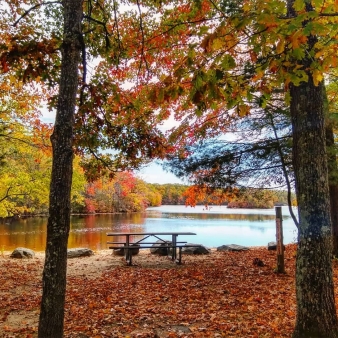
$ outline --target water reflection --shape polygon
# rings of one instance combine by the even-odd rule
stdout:
[[[274,209],[257,210],[243,209],[227,209],[223,207],[206,210],[202,207],[191,209],[181,206],[164,206],[157,208],[150,208],[146,213],[122,214],[89,215],[85,216],[76,215],[71,217],[71,228],[68,246],[72,248],[77,247],[87,247],[95,250],[108,249],[106,232],[121,232],[182,231],[196,232],[197,236],[188,236],[180,240],[197,243],[212,247],[231,243],[245,245],[265,245],[270,241],[275,241],[275,222]],[[12,250],[20,245],[38,251],[45,250],[47,218],[36,217],[14,221],[10,224],[0,224],[0,250]],[[296,229],[286,209],[283,210],[284,243],[289,243],[295,241],[296,235]]]
[[[181,219],[192,219],[190,220],[197,219],[215,219],[232,220],[243,221],[241,220],[258,221],[275,220],[275,215],[246,214],[216,214],[194,213],[193,214],[187,213],[179,213],[175,214],[166,212],[162,213],[157,211],[153,212],[151,211],[147,213],[147,218],[157,218],[162,217],[160,218]],[[288,217],[290,216],[285,216]]]

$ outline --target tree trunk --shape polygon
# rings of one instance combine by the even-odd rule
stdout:
[[[326,140],[328,155],[328,161],[329,183],[330,205],[332,228],[333,255],[338,258],[338,175],[335,145],[334,140],[334,135],[332,123],[330,122],[329,117],[327,117],[326,128]]]
[[[313,62],[313,51],[317,40],[316,36],[310,35],[307,39],[307,48],[304,59],[293,61],[308,74],[308,82],[302,82],[299,86],[291,85],[290,90],[291,102],[290,109],[292,125],[293,147],[293,164],[295,175],[296,189],[299,215],[298,244],[296,263],[296,290],[297,312],[296,323],[293,338],[331,338],[338,337],[338,323],[336,313],[331,259],[332,255],[332,245],[330,207],[325,126],[324,91],[324,82],[320,82],[318,86],[314,85],[312,74],[310,70]],[[287,0],[288,17],[292,18],[297,15],[293,8],[294,0]],[[314,11],[311,2],[305,2],[306,11]]]
[[[293,132],[293,164],[295,172],[299,217],[298,248],[297,252],[296,273],[297,321],[293,337],[297,338],[326,337],[324,338],[338,337],[338,327],[335,304],[331,260],[331,233],[330,206],[326,155],[326,146],[322,89],[322,85],[314,86],[311,75],[309,81],[298,86],[291,86],[291,113]]]
[[[64,18],[64,31],[62,47],[62,61],[57,110],[53,134],[51,138],[53,150],[53,161],[50,194],[49,215],[47,229],[46,258],[43,273],[43,290],[38,333],[38,338],[56,338],[63,337],[64,311],[66,284],[67,256],[67,245],[70,223],[70,197],[72,178],[73,150],[72,146],[73,134],[73,125],[78,85],[78,68],[80,59],[81,47],[80,41],[82,13],[82,0],[63,0]]]
[[[332,224],[332,238],[333,248],[332,252],[335,257],[338,257],[338,184],[336,183],[330,183],[329,187],[330,195],[331,216]]]

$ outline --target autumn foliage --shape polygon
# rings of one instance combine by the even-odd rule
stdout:
[[[158,258],[146,253],[135,259],[136,266],[126,267],[121,259],[112,266],[114,258],[107,256],[109,266],[100,273],[87,274],[85,267],[79,275],[70,275],[67,291],[66,308],[65,338],[86,337],[98,338],[109,337],[243,337],[290,337],[295,319],[294,270],[296,246],[288,244],[285,253],[286,274],[275,274],[276,260],[276,253],[265,248],[253,248],[245,252],[213,252],[207,256],[183,256],[184,265],[178,266],[168,261],[166,257]],[[16,337],[36,337],[36,325],[25,323],[25,318],[37,318],[40,298],[41,285],[40,274],[42,261],[37,259],[30,261],[16,261],[3,256],[1,260],[0,288],[2,297],[0,329],[3,338]],[[9,318],[20,313],[23,319],[18,327],[8,326]],[[92,266],[102,258],[81,258]],[[338,270],[335,269],[335,282],[338,283]]]

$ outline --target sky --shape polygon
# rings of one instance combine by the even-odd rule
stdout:
[[[152,163],[136,173],[137,176],[145,181],[149,183],[160,183],[158,184],[174,183],[185,184],[184,182],[171,173],[164,171],[160,165],[154,162]]]

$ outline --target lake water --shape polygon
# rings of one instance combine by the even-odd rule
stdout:
[[[202,244],[208,247],[215,247],[225,244],[237,244],[247,246],[260,246],[276,240],[275,209],[229,209],[225,206],[213,206],[207,210],[202,205],[194,208],[182,206],[162,206],[147,209],[145,213],[123,214],[112,214],[77,216],[71,216],[71,229],[68,244],[69,248],[86,247],[95,250],[108,249],[106,232],[136,232],[187,231],[196,233],[196,236],[179,236],[179,240],[186,241],[191,243]],[[45,250],[47,218],[39,218],[30,218],[14,221],[10,224],[0,224],[0,250],[12,250],[20,246],[30,248],[37,251]],[[296,242],[297,232],[287,207],[282,207],[284,240],[285,244]]]

